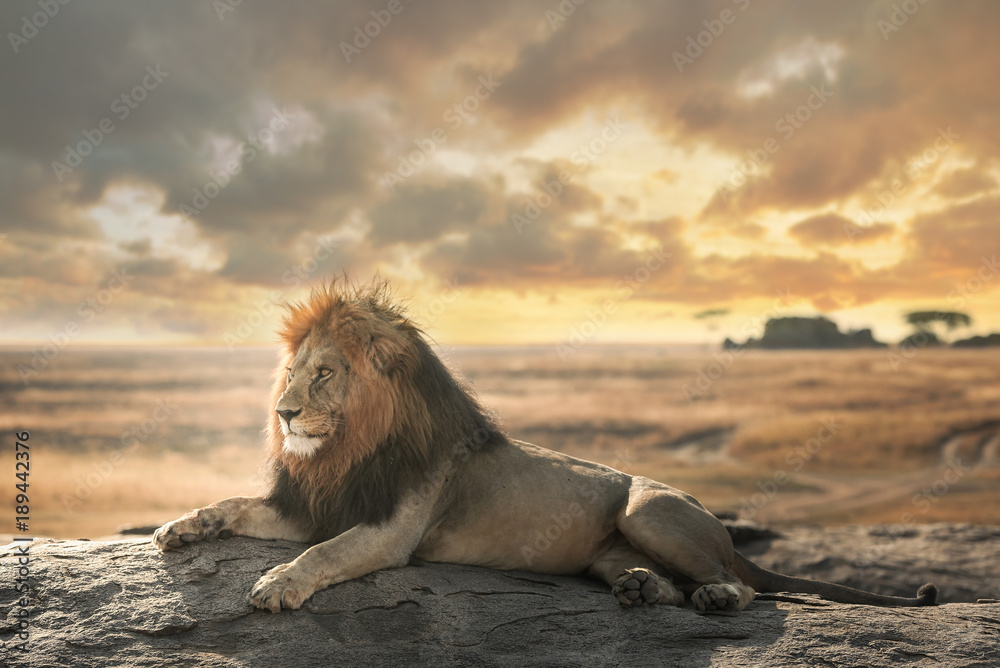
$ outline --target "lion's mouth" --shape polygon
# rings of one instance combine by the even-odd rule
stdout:
[[[334,434],[341,423],[338,419],[328,420],[318,425],[322,430],[318,432],[292,429],[283,419],[279,421],[284,438],[283,445],[283,451],[302,457],[310,457]]]
[[[301,457],[310,457],[323,445],[324,441],[322,437],[303,435],[293,433],[289,433],[284,437],[283,448],[284,451]]]
[[[290,431],[285,434],[287,436],[293,436],[312,439],[322,439],[330,435],[329,432],[315,433],[304,432],[294,431]]]
[[[291,430],[288,425],[283,421],[281,421],[281,429],[283,434],[286,438],[292,436],[300,438],[313,439],[321,439],[329,436],[332,432],[328,431],[317,433],[312,433],[304,431]]]
[[[339,422],[335,421],[333,425],[322,424],[323,431],[313,433],[306,431],[294,430],[283,420],[279,420],[279,422],[282,433],[286,438],[292,436],[309,439],[323,439],[333,435],[337,428]]]

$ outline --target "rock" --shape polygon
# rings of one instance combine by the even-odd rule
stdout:
[[[979,348],[1000,346],[1000,333],[992,333],[986,336],[974,336],[968,339],[958,340],[951,344],[953,348]]]
[[[137,526],[129,524],[118,526],[115,532],[119,535],[124,536],[152,536],[155,531],[159,528],[159,525],[141,525]]]
[[[749,345],[755,340],[751,338],[744,344],[739,344],[733,340],[728,337],[726,337],[723,342],[722,345],[723,350],[737,350],[742,349],[745,345]]]
[[[723,347],[727,349],[744,348],[777,349],[841,349],[886,347],[886,344],[875,340],[870,329],[864,329],[842,333],[835,323],[823,317],[807,318],[801,317],[771,318],[765,325],[765,330],[760,340],[751,338],[741,345],[727,339]]]
[[[874,337],[870,328],[865,328],[848,332],[844,335],[847,339],[847,347],[854,348],[874,348],[887,347],[888,344],[878,341]]]
[[[737,519],[720,518],[729,533],[734,545],[740,550],[744,544],[769,539],[781,537],[780,533],[772,529],[747,520]]]
[[[790,575],[827,580],[887,595],[912,596],[916,586],[931,580],[940,588],[939,602],[973,602],[982,598],[1000,598],[1000,576],[996,555],[1000,554],[1000,527],[963,524],[912,525],[854,526],[823,528],[783,528],[780,537],[740,545],[737,549],[760,566]]]
[[[804,603],[759,599],[742,612],[698,615],[692,609],[657,606],[625,609],[615,602],[607,586],[589,579],[490,570],[465,566],[432,564],[382,571],[320,591],[298,611],[273,614],[252,609],[246,596],[261,573],[302,553],[303,544],[236,538],[189,545],[177,552],[159,553],[146,539],[103,542],[36,540],[30,547],[30,568],[35,588],[30,601],[29,664],[41,668],[72,666],[181,666],[190,667],[371,665],[500,666],[747,666],[853,665],[884,666],[925,662],[937,666],[995,666],[1000,650],[1000,605],[974,603],[899,609],[831,604],[810,596],[795,596]],[[0,549],[0,563],[6,576],[0,585],[0,665],[29,665],[15,648],[17,621],[13,577],[16,545]]]
[[[734,511],[712,511],[713,515],[725,526],[735,546],[740,550],[744,544],[754,543],[768,539],[781,537],[782,533],[752,521],[740,518],[739,513]]]

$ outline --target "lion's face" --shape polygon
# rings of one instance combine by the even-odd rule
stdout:
[[[287,370],[286,385],[275,406],[284,438],[283,448],[287,452],[302,457],[309,457],[321,447],[323,443],[344,426],[344,405],[347,392],[350,369],[348,361],[338,346],[317,332],[313,332],[306,338]]]

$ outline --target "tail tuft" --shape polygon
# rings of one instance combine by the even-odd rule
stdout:
[[[917,593],[917,597],[919,601],[918,605],[925,606],[929,606],[936,605],[939,591],[936,585],[932,583],[927,583],[920,587]]]

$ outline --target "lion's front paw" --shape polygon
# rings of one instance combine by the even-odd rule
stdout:
[[[281,564],[271,570],[258,580],[250,595],[250,602],[258,608],[269,610],[276,613],[283,609],[299,609],[304,602],[315,592],[315,586],[292,564]]]
[[[740,593],[737,587],[731,584],[705,584],[692,594],[692,601],[697,611],[731,611],[740,609]]]
[[[660,603],[675,605],[681,605],[684,599],[683,594],[679,591],[667,580],[644,568],[634,568],[624,571],[612,586],[612,592],[615,597],[622,605],[631,606],[637,606]]]
[[[190,513],[159,528],[154,534],[152,539],[155,546],[163,551],[180,547],[184,544],[216,537],[228,533],[223,528],[226,522],[222,512],[216,508],[208,507]]]

